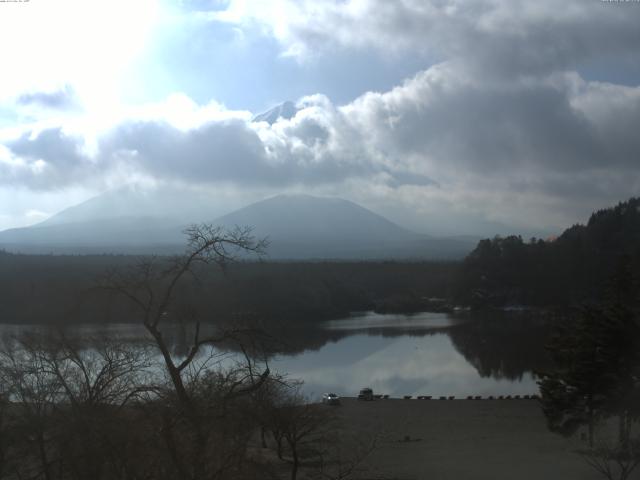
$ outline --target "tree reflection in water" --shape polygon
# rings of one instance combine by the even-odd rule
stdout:
[[[355,335],[389,339],[407,337],[448,336],[453,347],[477,372],[479,377],[499,380],[520,381],[524,376],[549,367],[549,362],[544,347],[545,341],[549,328],[545,319],[539,315],[522,313],[492,311],[481,313],[444,314],[425,313],[413,315],[382,315],[367,313],[329,322],[301,322],[300,326],[272,321],[262,323],[255,320],[243,319],[245,326],[261,332],[260,344],[268,353],[268,361],[319,352],[331,344],[337,344]],[[116,336],[123,341],[143,344],[147,342],[146,332],[137,325],[112,325],[89,325],[70,327],[75,334],[86,337],[90,349],[91,339],[103,336]],[[167,325],[163,332],[175,355],[185,354],[193,334],[189,325]],[[36,326],[15,327],[3,326],[2,335],[14,335],[16,331],[41,328]],[[233,355],[237,345],[228,343],[217,346]],[[203,325],[203,329],[216,329],[213,325]]]

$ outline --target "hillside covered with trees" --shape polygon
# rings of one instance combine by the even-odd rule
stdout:
[[[545,306],[569,306],[587,302],[598,302],[606,289],[608,280],[622,264],[627,265],[635,278],[640,278],[640,198],[632,198],[613,207],[597,211],[591,215],[586,225],[574,225],[563,232],[558,238],[550,240],[532,239],[526,241],[518,236],[498,237],[482,240],[463,262],[455,283],[455,297],[457,301],[479,307],[486,306],[524,305]]]

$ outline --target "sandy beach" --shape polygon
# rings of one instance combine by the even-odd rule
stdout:
[[[533,400],[418,400],[391,399],[366,402],[346,397],[340,407],[333,407],[347,428],[362,432],[379,432],[381,436],[378,447],[368,459],[368,472],[361,478],[458,480],[463,479],[511,480],[572,479],[588,480],[602,478],[585,464],[574,451],[582,445],[578,440],[570,440],[549,432],[537,401]]]

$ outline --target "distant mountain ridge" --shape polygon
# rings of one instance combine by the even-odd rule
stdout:
[[[257,237],[268,236],[270,243],[269,255],[276,258],[301,259],[305,258],[318,259],[326,258],[333,259],[403,258],[422,257],[428,252],[428,241],[430,237],[411,232],[376,214],[352,202],[343,199],[315,197],[308,195],[280,195],[248,206],[217,219],[216,223],[230,227],[237,225],[251,225]]]
[[[338,198],[327,198],[301,194],[299,195],[278,195],[237,210],[216,220],[216,222],[225,225],[241,224],[253,226],[256,231],[261,231],[267,234],[272,230],[299,238],[330,238],[361,239],[366,235],[375,236],[381,240],[390,241],[401,235],[418,236],[379,215],[350,201]]]
[[[176,187],[164,186],[160,188],[152,188],[146,189],[131,187],[125,187],[109,191],[74,206],[65,209],[40,223],[34,226],[40,227],[88,221],[94,219],[145,218],[163,220],[168,223],[186,223],[210,221],[227,212],[228,208],[221,206],[218,198],[212,194]]]
[[[279,195],[250,205],[214,219],[206,218],[179,219],[174,216],[125,215],[122,211],[108,212],[94,199],[62,212],[48,220],[32,227],[7,230],[0,233],[0,248],[27,253],[178,253],[184,250],[185,236],[181,233],[188,224],[204,221],[232,228],[237,225],[253,227],[255,236],[270,238],[268,257],[274,259],[395,259],[460,258],[473,248],[474,242],[458,239],[440,239],[412,232],[367,209],[347,200],[306,195]],[[206,212],[206,205],[200,205],[199,209]]]

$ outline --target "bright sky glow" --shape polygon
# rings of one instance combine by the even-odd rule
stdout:
[[[556,230],[584,219],[588,213],[640,192],[640,141],[635,128],[640,122],[640,3],[539,0],[479,0],[472,2],[429,0],[123,0],[34,0],[0,3],[0,221],[0,229],[27,225],[103,191],[134,182],[146,185],[178,184],[196,189],[235,191],[238,208],[247,199],[298,191],[352,199],[413,229],[430,233],[494,233]],[[253,115],[287,100],[297,102],[297,115],[271,124],[250,122]]]
[[[160,6],[158,0],[113,0],[107,1],[65,0],[47,1],[35,0],[28,3],[10,3],[3,5],[0,14],[0,42],[5,47],[0,50],[0,61],[4,71],[12,74],[0,76],[0,95],[5,99],[30,91],[52,91],[70,85],[88,109],[105,110],[119,102],[122,78],[133,61],[144,52],[153,31],[160,17]]]

